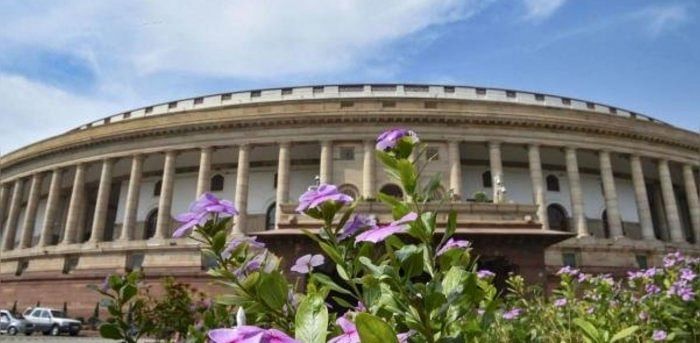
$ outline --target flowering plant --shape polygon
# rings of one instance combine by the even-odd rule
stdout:
[[[378,136],[376,153],[388,176],[400,184],[405,195],[401,199],[380,193],[376,198],[391,209],[391,218],[381,220],[371,214],[356,212],[356,201],[333,185],[323,184],[312,187],[300,197],[297,212],[321,221],[319,230],[303,231],[315,243],[322,254],[309,251],[295,262],[289,271],[281,269],[281,260],[254,237],[228,237],[228,226],[238,211],[229,203],[207,194],[192,205],[189,212],[176,218],[182,223],[175,236],[187,235],[202,243],[202,252],[217,264],[207,272],[226,288],[204,321],[190,327],[191,340],[232,343],[237,342],[371,343],[412,342],[510,342],[514,341],[573,342],[604,342],[660,340],[697,341],[700,336],[700,301],[696,294],[700,284],[696,275],[700,270],[698,260],[675,254],[667,256],[662,270],[654,268],[632,273],[628,280],[616,281],[606,275],[592,276],[567,266],[558,272],[561,285],[548,296],[536,289],[526,288],[522,277],[510,276],[508,293],[504,297],[493,284],[494,272],[478,269],[469,242],[456,236],[457,215],[450,211],[444,226],[438,229],[438,216],[434,206],[425,206],[430,201],[441,203],[452,197],[449,193],[436,200],[442,177],[422,175],[429,160],[420,158],[427,150],[413,130],[391,129]]]

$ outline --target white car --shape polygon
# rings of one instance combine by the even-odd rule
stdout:
[[[82,325],[80,321],[69,318],[61,311],[47,308],[42,308],[38,307],[24,313],[25,319],[33,323],[35,327],[35,331],[40,331],[46,335],[58,336],[62,333],[67,333],[75,337],[80,331]]]

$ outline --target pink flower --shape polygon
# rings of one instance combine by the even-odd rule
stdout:
[[[355,242],[360,242],[365,241],[375,243],[382,241],[387,238],[387,237],[396,233],[403,232],[409,228],[409,224],[417,219],[417,214],[414,212],[412,212],[407,214],[403,217],[385,226],[379,227],[372,229],[366,231],[360,234],[355,238]]]
[[[481,270],[477,271],[477,277],[480,279],[484,279],[491,278],[495,276],[495,273],[492,272],[488,270]]]
[[[566,305],[567,303],[567,299],[563,298],[561,298],[556,300],[555,299],[554,306],[557,307],[562,307]]]
[[[294,266],[291,267],[291,271],[297,272],[301,274],[306,274],[312,271],[314,267],[322,265],[326,261],[322,255],[318,254],[314,255],[308,254],[297,259]]]
[[[665,341],[667,338],[667,333],[663,330],[655,330],[653,331],[652,340],[655,341]]]
[[[227,217],[237,215],[238,212],[230,201],[220,199],[210,193],[204,193],[201,197],[191,204],[188,212],[183,213],[176,216],[174,219],[182,224],[173,234],[173,238],[179,238],[189,234],[195,227],[204,225],[207,221],[210,214],[215,214],[222,217]]]
[[[417,143],[419,141],[418,137],[414,131],[405,129],[397,128],[393,128],[385,131],[377,137],[376,150],[386,151],[391,149],[395,147],[399,140],[406,137],[413,143]]]
[[[514,308],[506,312],[502,315],[503,318],[507,320],[511,320],[516,318],[520,316],[522,312],[522,309],[518,308]]]
[[[208,332],[208,336],[211,341],[215,343],[300,343],[300,342],[290,337],[283,332],[276,329],[266,329],[268,330],[253,326],[241,326],[231,329],[215,329]]]
[[[357,214],[343,226],[341,233],[338,238],[339,240],[343,240],[353,235],[362,229],[366,228],[375,229],[376,227],[376,219],[374,215]]]

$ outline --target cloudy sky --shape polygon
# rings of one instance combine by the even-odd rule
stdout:
[[[7,0],[0,2],[0,152],[4,153],[104,116],[154,103],[198,95],[243,89],[321,83],[418,82],[490,86],[545,92],[597,101],[648,114],[687,129],[700,130],[700,3],[692,0],[629,1],[517,0],[271,1],[87,0],[83,1]]]

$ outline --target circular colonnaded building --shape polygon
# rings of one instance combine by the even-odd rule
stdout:
[[[240,211],[231,232],[256,235],[288,262],[314,248],[298,230],[320,225],[293,212],[298,198],[318,177],[322,183],[331,183],[360,201],[358,211],[377,214],[380,223],[391,220],[388,208],[375,201],[378,192],[402,197],[402,188],[389,180],[375,159],[375,137],[386,128],[403,127],[416,130],[433,160],[425,173],[443,175],[443,194],[454,194],[452,202],[434,206],[443,225],[449,208],[458,212],[458,232],[473,241],[481,266],[503,274],[518,272],[534,283],[546,284],[561,265],[574,265],[588,271],[617,273],[660,263],[661,255],[678,249],[694,255],[700,251],[700,206],[698,202],[698,168],[700,164],[700,135],[635,112],[584,100],[522,91],[460,86],[378,84],[374,85],[332,85],[268,89],[218,94],[163,103],[110,116],[1,156],[0,222],[2,229],[2,254],[0,258],[0,307],[43,305],[59,307],[66,301],[71,314],[89,316],[99,296],[84,285],[99,282],[108,274],[142,268],[149,279],[171,275],[206,289],[210,281],[205,273],[208,264],[192,240],[170,238],[176,224],[172,218],[204,191],[232,200]],[[506,191],[504,200],[495,196],[501,185]]]

